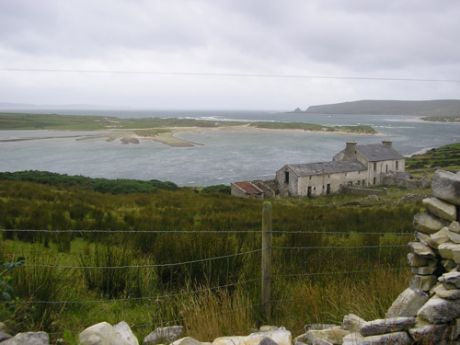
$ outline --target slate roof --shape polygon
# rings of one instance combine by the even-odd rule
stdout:
[[[368,169],[358,161],[331,161],[329,162],[323,162],[300,164],[288,164],[287,167],[291,169],[297,176],[308,176],[328,174],[348,172],[359,171],[364,171]]]
[[[372,162],[376,161],[395,160],[403,159],[404,157],[398,152],[394,148],[381,144],[370,144],[366,145],[357,145],[357,149],[368,161]]]
[[[240,181],[242,182],[238,182],[232,183],[236,186],[241,190],[250,195],[255,195],[263,193],[263,191],[258,187],[254,184],[250,182],[246,181]]]

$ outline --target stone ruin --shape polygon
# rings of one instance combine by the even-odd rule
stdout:
[[[294,345],[390,345],[460,345],[460,226],[459,222],[460,208],[460,171],[456,174],[444,171],[437,171],[432,181],[433,196],[422,200],[426,211],[418,214],[414,217],[415,241],[409,243],[410,252],[407,257],[413,274],[409,287],[400,294],[387,311],[385,319],[367,321],[353,314],[346,315],[341,325],[332,325],[322,324],[306,326],[306,332],[294,339]],[[184,332],[181,325],[156,329],[144,339],[143,345],[155,345],[160,343],[176,345],[292,345],[291,332],[282,327],[264,326],[258,331],[247,336],[231,336],[218,338],[211,342],[201,342],[190,337],[180,338]],[[79,334],[80,345],[139,345],[138,340],[125,321],[113,326],[103,321],[86,329]],[[21,333],[11,338],[4,331],[0,322],[0,345],[49,345],[48,333],[40,332]]]

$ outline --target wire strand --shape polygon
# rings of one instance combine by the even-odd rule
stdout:
[[[409,77],[389,77],[367,76],[352,76],[304,74],[288,74],[266,73],[249,73],[227,72],[188,72],[180,71],[126,70],[115,69],[111,70],[105,69],[97,69],[47,68],[5,68],[0,68],[0,72],[21,72],[44,73],[67,73],[90,74],[115,74],[138,75],[176,76],[207,77],[227,77],[236,78],[291,79],[309,79],[344,80],[384,81],[413,82],[451,83],[460,83],[460,79],[417,78]]]
[[[261,249],[254,250],[233,254],[193,260],[181,262],[173,263],[160,264],[142,265],[134,265],[112,266],[83,266],[61,265],[33,264],[26,264],[22,266],[27,267],[33,268],[35,267],[46,268],[69,269],[116,269],[139,268],[156,268],[177,266],[184,265],[201,262],[218,260],[223,259],[241,256],[261,252]]]
[[[257,279],[249,279],[244,281],[221,285],[219,285],[207,288],[196,289],[192,291],[174,293],[170,294],[156,295],[152,296],[119,298],[105,299],[83,300],[62,300],[56,301],[40,300],[22,301],[22,303],[29,304],[88,304],[109,303],[122,302],[155,300],[156,303],[163,299],[186,295],[195,295],[207,291],[213,291],[225,288],[237,286],[242,285],[247,285],[259,280]],[[4,303],[9,301],[0,301]]]
[[[135,234],[135,233],[158,234],[169,234],[167,233],[176,234],[201,233],[219,233],[226,234],[230,233],[234,234],[243,233],[253,233],[260,234],[262,230],[110,230],[96,229],[92,230],[84,229],[85,230],[70,229],[66,230],[62,229],[51,230],[45,229],[0,229],[0,232],[10,233],[8,232],[28,233],[26,232],[35,233],[80,233],[84,234],[89,233],[109,233],[107,234],[124,233]],[[290,231],[278,230],[272,230],[271,234],[295,234],[318,235],[349,235],[351,232],[327,231],[310,231],[294,230]],[[357,232],[355,233],[366,235],[383,235],[388,234],[406,236],[412,235],[414,234],[411,232]]]

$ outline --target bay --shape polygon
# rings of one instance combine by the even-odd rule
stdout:
[[[392,140],[395,148],[406,156],[422,150],[460,141],[460,124],[426,122],[412,116],[321,115],[259,111],[167,111],[53,110],[60,114],[111,115],[121,117],[187,117],[201,119],[267,121],[293,121],[331,125],[355,125],[360,124],[373,126],[380,134],[371,136],[363,135],[293,131],[253,130],[225,130],[205,129],[177,134],[179,138],[203,144],[195,147],[171,147],[152,141],[142,141],[138,144],[123,145],[118,141],[108,142],[102,139],[78,140],[74,137],[23,141],[0,142],[0,171],[41,170],[94,177],[168,180],[184,186],[203,186],[249,179],[266,179],[273,178],[276,170],[288,163],[304,163],[330,160],[334,154],[341,150],[347,141],[355,141],[361,144]],[[0,129],[0,140],[15,138],[69,136],[91,134],[96,132],[50,131],[45,130],[29,131],[5,131]]]

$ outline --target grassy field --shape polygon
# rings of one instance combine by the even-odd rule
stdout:
[[[308,131],[346,132],[355,133],[375,134],[377,132],[370,126],[327,126],[297,122],[260,122],[238,121],[215,121],[188,119],[168,118],[146,118],[124,119],[115,117],[101,116],[79,116],[73,115],[39,114],[0,113],[0,129],[5,130],[30,130],[37,129],[60,130],[93,130],[116,129],[127,129],[134,130],[136,134],[143,136],[155,136],[161,133],[164,133],[176,127],[195,127],[210,128],[240,126],[248,126],[256,128],[273,129],[296,129]]]

